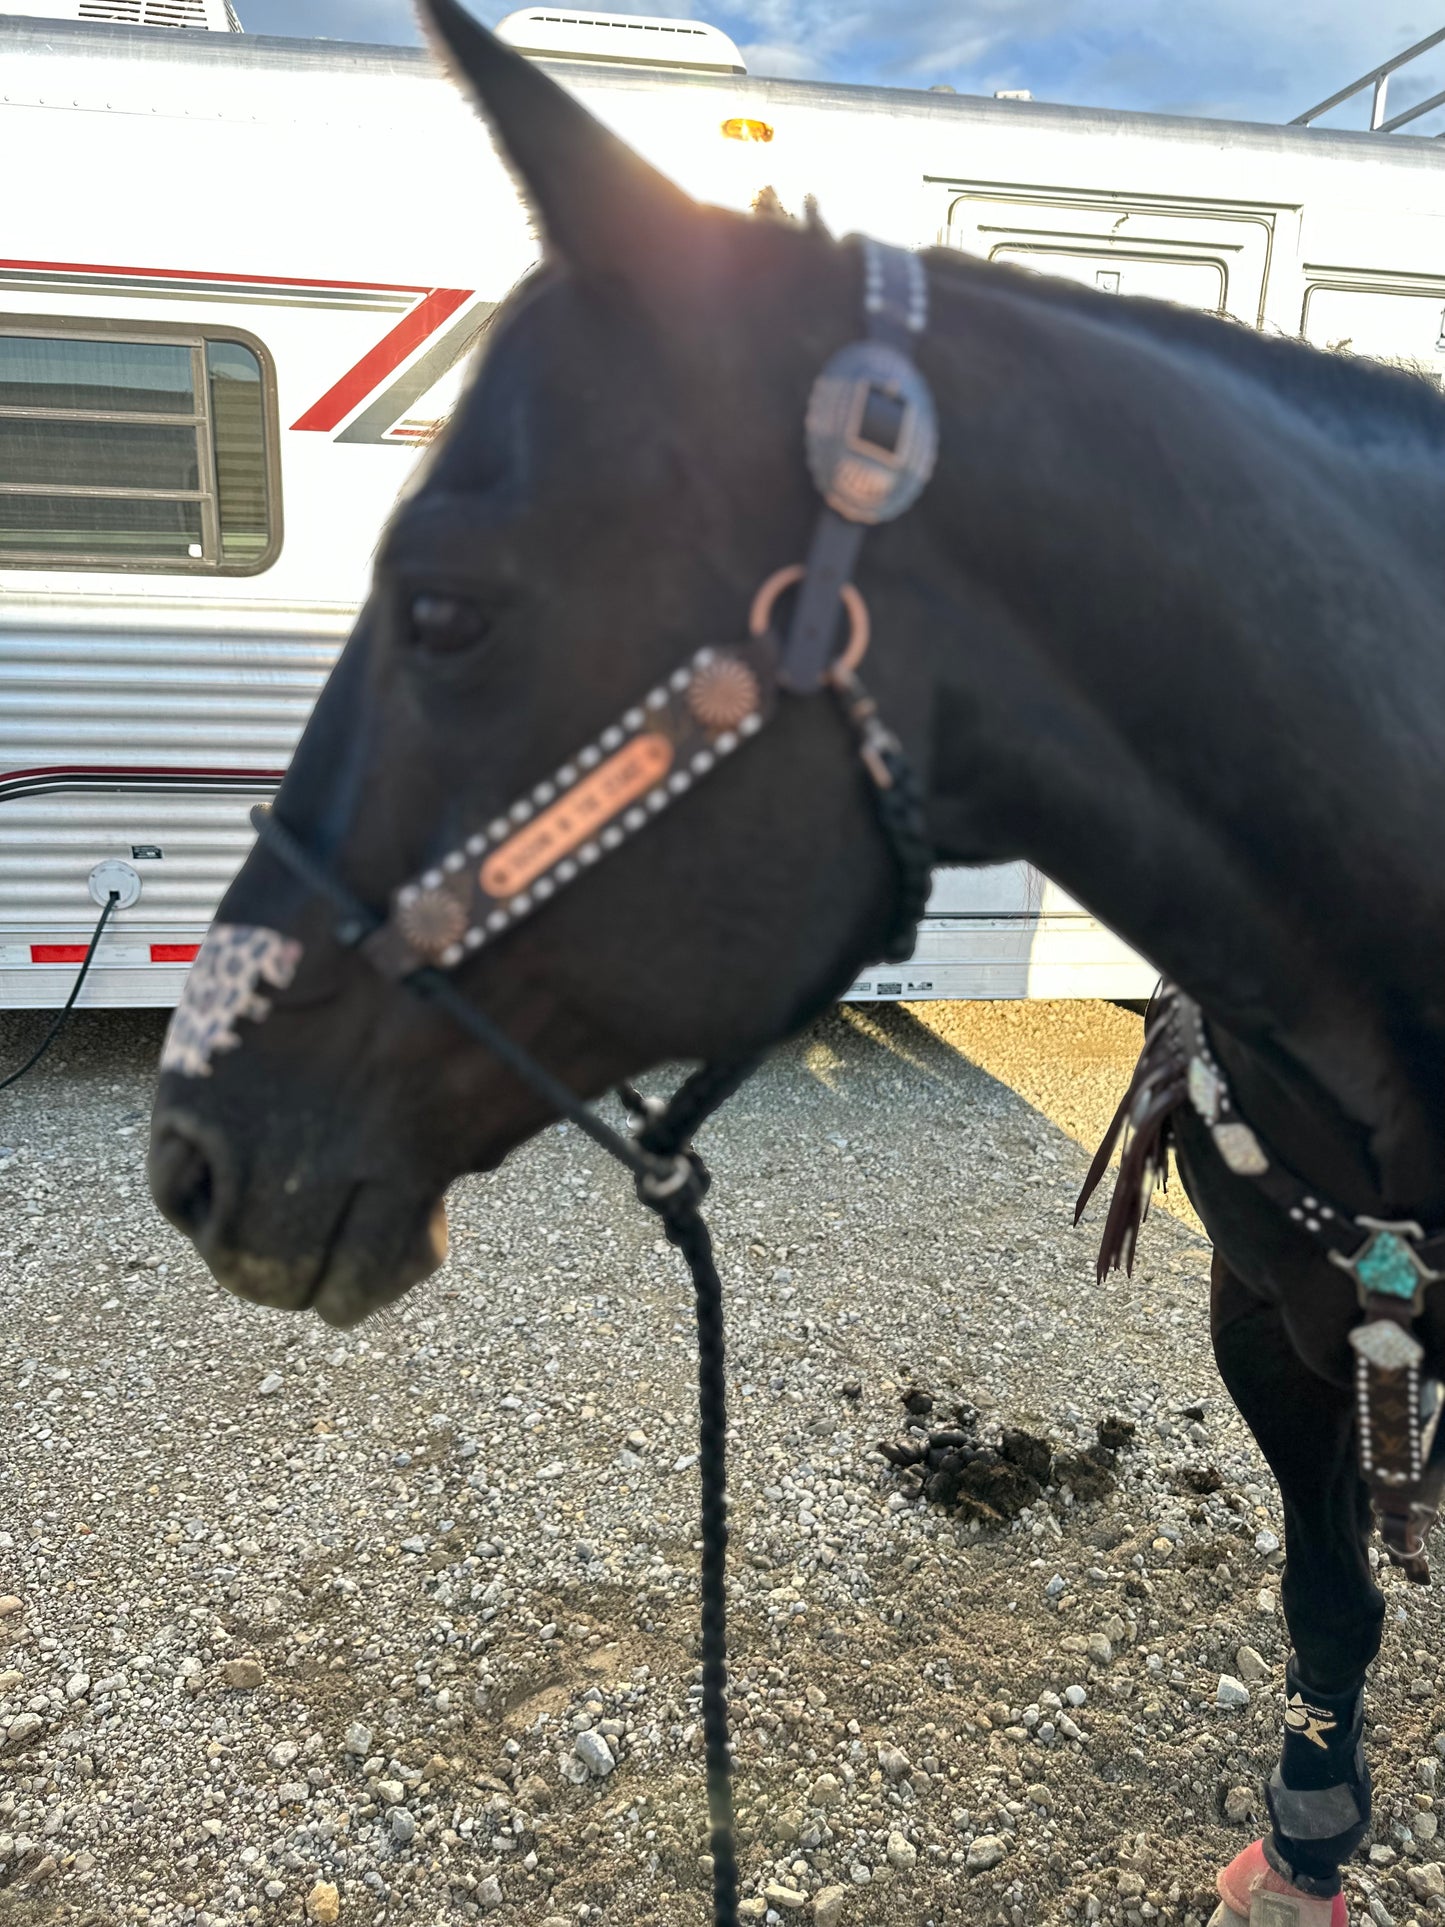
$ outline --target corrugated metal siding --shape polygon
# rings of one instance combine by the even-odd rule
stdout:
[[[253,792],[213,794],[150,792],[48,793],[16,797],[0,807],[0,944],[63,939],[89,931],[97,913],[86,889],[89,871],[108,856],[132,862],[142,881],[142,899],[117,921],[116,932],[159,940],[201,934],[253,839],[246,812],[269,793],[259,788]],[[138,844],[161,850],[160,859],[132,857]]]
[[[0,1007],[59,1002],[73,983],[74,966],[36,963],[32,946],[85,941],[97,915],[86,884],[94,864],[111,856],[133,864],[143,883],[140,901],[112,919],[84,996],[87,1004],[173,1002],[185,967],[155,962],[151,945],[198,942],[252,840],[247,810],[271,792],[264,780],[237,790],[156,788],[119,772],[152,768],[250,773],[283,770],[353,616],[349,608],[326,606],[299,610],[196,600],[113,606],[108,623],[96,608],[39,599],[0,607]],[[68,786],[4,794],[3,786],[17,771],[78,770],[103,784],[108,774],[123,788]]]
[[[38,621],[0,627],[0,777],[17,770],[91,764],[256,770],[284,767],[346,629],[341,615],[287,629],[248,630],[232,624],[225,609],[209,611],[201,605],[195,616],[208,625],[187,630],[158,624],[111,630],[63,630]]]

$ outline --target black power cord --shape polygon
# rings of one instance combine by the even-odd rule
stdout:
[[[64,1028],[86,979],[104,930],[119,901],[119,892],[111,891],[90,939],[86,954],[66,1002],[40,1044],[26,1062],[0,1082],[0,1093],[9,1088],[35,1067]]]

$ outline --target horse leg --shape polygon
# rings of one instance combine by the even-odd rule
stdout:
[[[1245,1850],[1219,1877],[1218,1927],[1253,1921],[1275,1927],[1345,1927],[1347,1915],[1338,1871],[1369,1829],[1370,1783],[1362,1742],[1364,1676],[1379,1647],[1385,1605],[1372,1577],[1367,1554],[1371,1523],[1368,1495],[1357,1471],[1352,1395],[1319,1379],[1297,1358],[1277,1309],[1250,1292],[1216,1254],[1213,1269],[1212,1321],[1215,1356],[1225,1385],[1264,1453],[1280,1487],[1287,1535],[1282,1601],[1293,1648],[1287,1667],[1285,1725],[1281,1757],[1267,1789],[1271,1836]]]

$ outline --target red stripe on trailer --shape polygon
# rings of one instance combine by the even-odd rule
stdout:
[[[188,963],[193,961],[197,955],[200,947],[199,943],[152,943],[149,948],[150,960],[154,963]]]
[[[331,431],[339,425],[382,380],[395,371],[402,361],[471,297],[472,290],[434,289],[291,426],[296,431]]]
[[[83,944],[32,944],[30,948],[31,962],[37,964],[60,964],[83,963],[89,946]]]

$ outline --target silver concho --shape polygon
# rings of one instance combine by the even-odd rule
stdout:
[[[1188,1093],[1192,1106],[1202,1119],[1212,1125],[1217,1121],[1221,1111],[1222,1083],[1216,1072],[1199,1057],[1190,1058],[1188,1070]]]
[[[1214,1143],[1227,1167],[1237,1176],[1259,1176],[1269,1169],[1268,1160],[1256,1136],[1249,1126],[1238,1120],[1213,1125],[1212,1132]]]
[[[1350,1343],[1358,1355],[1374,1368],[1386,1372],[1395,1372],[1418,1367],[1423,1361],[1425,1354],[1421,1344],[1389,1319],[1373,1319],[1352,1329],[1348,1335]]]
[[[810,395],[805,424],[808,468],[827,505],[849,521],[871,525],[896,519],[914,503],[932,474],[938,450],[937,416],[929,386],[906,356],[882,341],[863,340],[848,345],[831,358],[816,379]]]

